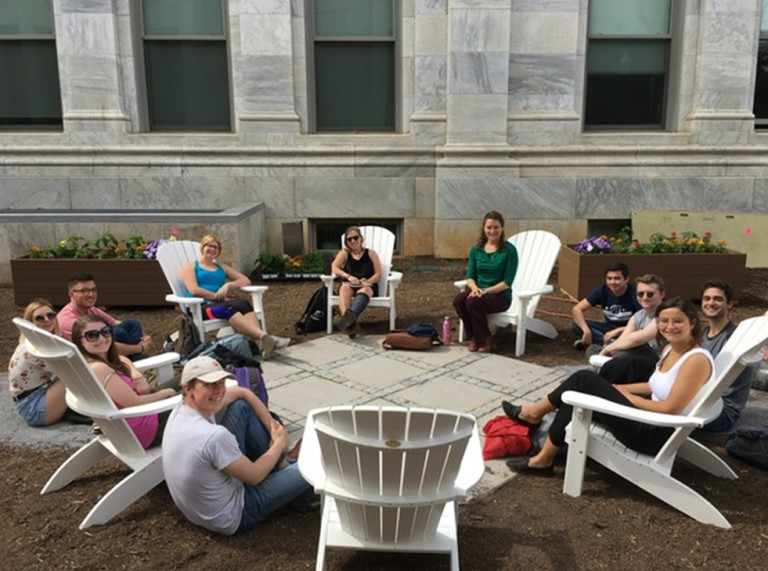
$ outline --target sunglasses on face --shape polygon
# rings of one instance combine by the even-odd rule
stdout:
[[[360,239],[360,236],[350,236],[346,238],[346,242],[351,242],[356,241]]]
[[[651,299],[655,296],[655,292],[649,291],[646,292],[642,291],[638,291],[637,293],[637,297],[639,298],[646,297],[649,299]]]
[[[82,338],[90,342],[94,342],[98,340],[100,335],[106,339],[108,339],[112,337],[113,330],[111,326],[106,326],[98,330],[92,330],[84,332]]]
[[[56,318],[56,313],[52,311],[47,313],[34,316],[34,321],[37,323],[42,323],[46,321],[52,320]]]

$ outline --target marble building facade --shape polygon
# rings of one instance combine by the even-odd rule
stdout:
[[[568,242],[584,239],[590,221],[629,219],[633,210],[678,209],[768,213],[768,133],[756,128],[753,112],[762,0],[672,0],[670,60],[662,126],[656,129],[586,129],[584,117],[590,0],[395,0],[396,58],[395,130],[389,133],[336,133],[314,131],[308,14],[314,3],[303,0],[224,0],[232,119],[230,132],[161,132],[148,129],[137,15],[139,3],[132,0],[51,0],[61,94],[61,129],[49,131],[0,130],[0,212],[221,210],[263,201],[267,251],[280,252],[284,222],[303,222],[306,249],[311,249],[314,220],[398,220],[400,248],[403,254],[464,257],[484,212],[493,209],[506,215],[509,234],[528,228],[546,228]],[[11,256],[21,253],[32,237],[0,231]]]

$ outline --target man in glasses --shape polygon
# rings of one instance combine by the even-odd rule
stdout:
[[[642,307],[630,319],[626,326],[609,331],[604,336],[605,345],[601,348],[595,345],[590,346],[587,350],[587,355],[598,354],[615,357],[620,354],[627,354],[646,355],[653,359],[659,359],[659,349],[656,339],[658,331],[655,316],[656,310],[665,297],[664,279],[654,274],[646,274],[635,279],[638,303]]]
[[[78,318],[87,314],[99,316],[113,328],[114,341],[119,353],[133,360],[137,360],[148,355],[151,347],[151,337],[143,333],[141,324],[136,320],[130,318],[119,321],[95,306],[98,295],[97,287],[92,275],[81,273],[72,277],[68,284],[68,294],[71,301],[58,313],[57,317],[62,337],[71,340],[72,327]]]

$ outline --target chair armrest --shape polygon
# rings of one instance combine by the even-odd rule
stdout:
[[[570,405],[606,414],[657,426],[668,427],[702,427],[708,419],[699,417],[675,415],[647,411],[615,403],[602,398],[575,391],[566,391],[562,397],[563,402]]]
[[[168,353],[163,353],[140,360],[135,362],[134,365],[139,371],[163,367],[167,365],[171,365],[180,360],[180,355],[175,352],[166,352]]]
[[[178,394],[171,397],[158,401],[121,409],[107,416],[108,420],[113,420],[121,418],[131,418],[157,414],[173,408],[182,402],[182,394]]]
[[[598,354],[596,355],[592,355],[589,359],[589,363],[590,365],[599,369],[609,361],[613,358],[607,355],[602,355]]]
[[[268,291],[268,286],[260,285],[250,285],[248,286],[243,286],[239,289],[245,292],[258,295],[259,296],[263,296],[264,292]]]
[[[453,285],[462,291],[466,289],[467,287],[467,280],[465,279],[463,280],[459,280],[454,282]]]
[[[172,303],[184,304],[193,305],[199,305],[206,301],[202,298],[192,297],[180,296],[173,294],[168,294],[165,296],[165,300]]]
[[[519,298],[529,299],[536,296],[545,294],[553,292],[553,285],[545,285],[540,288],[528,290],[518,291],[514,291],[513,295]]]
[[[334,275],[328,275],[324,274],[320,276],[320,278],[326,287],[332,287],[335,277]]]

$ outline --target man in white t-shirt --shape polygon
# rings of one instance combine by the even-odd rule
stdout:
[[[291,438],[284,427],[273,419],[266,407],[253,392],[240,387],[226,388],[225,379],[233,377],[210,357],[199,357],[189,361],[183,370],[181,384],[184,397],[182,404],[172,411],[164,431],[162,460],[167,486],[176,505],[191,522],[212,531],[229,535],[252,528],[277,509],[287,505],[298,508],[308,505],[314,497],[312,488],[299,473],[297,464],[289,464],[285,458]],[[228,405],[220,425],[216,423],[215,414]]]

